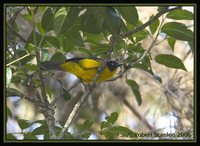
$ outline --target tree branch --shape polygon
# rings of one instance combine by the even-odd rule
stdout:
[[[171,11],[176,10],[182,8],[179,6],[176,7],[171,9],[165,8],[164,8],[161,10],[153,17],[148,21],[142,25],[138,27],[137,27],[134,29],[125,33],[123,33],[117,36],[117,37],[121,37],[123,38],[128,37],[144,29],[152,23],[161,16],[166,13]],[[138,62],[143,60],[146,55],[148,54],[155,44],[157,38],[159,33],[158,32],[154,40],[150,46],[142,56],[141,58],[140,58],[135,62],[134,63]],[[117,79],[122,77],[125,72],[126,74],[127,69],[128,71],[129,66],[126,67],[128,68],[118,74],[119,75],[111,79],[106,81],[107,82],[113,81],[117,80]],[[163,21],[162,22],[163,24]]]
[[[23,59],[31,55],[29,53],[11,62],[6,65],[7,67],[14,63]]]
[[[124,98],[124,103],[132,112],[141,122],[145,122],[144,123],[147,127],[149,129],[152,131],[155,131],[155,129],[141,114],[133,107],[135,106],[133,106],[125,99]]]
[[[110,57],[111,54],[115,46],[116,39],[119,38],[115,36],[111,36],[110,41],[110,47],[106,55],[105,61],[103,61],[101,65],[97,71],[97,72],[92,82],[88,87],[87,90],[76,104],[69,116],[63,128],[59,134],[57,138],[60,139],[61,139],[65,136],[64,135],[68,130],[73,120],[77,113],[80,109],[86,99],[87,99],[94,89],[96,85],[96,81],[97,81],[100,75],[104,69],[106,65],[106,63]]]
[[[41,82],[41,87],[40,85],[42,96],[41,95],[42,102],[43,102],[45,106],[43,107],[42,107],[41,111],[43,114],[45,118],[46,122],[48,126],[49,131],[50,139],[56,139],[55,122],[54,115],[54,111],[53,107],[51,107],[47,99],[45,88],[45,85],[43,79],[41,70],[39,68],[38,72],[39,78]],[[31,10],[33,26],[33,37],[34,45],[37,46],[35,31],[36,27],[36,23],[34,11],[34,8],[31,9]],[[38,46],[35,51],[37,64],[39,65],[40,59],[40,53],[38,49],[40,46]],[[44,41],[43,40],[43,38],[42,38],[40,42]],[[39,44],[41,45],[41,43]]]
[[[7,24],[7,26],[13,33],[15,35],[22,41],[25,43],[27,43],[27,40],[20,35],[14,28],[9,25],[11,24]]]
[[[117,37],[128,37],[133,34],[142,30],[146,27],[152,23],[163,14],[173,10],[179,9],[179,7],[175,7],[177,8],[167,9],[163,9],[157,14],[152,18],[149,21],[133,30],[123,34],[121,34],[117,36],[112,36],[110,40],[110,47],[105,59],[105,62],[103,62],[96,75],[89,89],[82,97],[75,106],[71,113],[70,113],[69,117],[66,122],[58,137],[58,139],[59,139],[63,138],[64,134],[68,131],[68,129],[72,122],[74,118],[81,106],[87,98],[92,92],[96,84],[96,82],[99,76],[105,67],[105,64],[108,60],[114,48],[115,44],[115,40],[119,38]],[[131,106],[127,100],[124,100],[125,105],[141,120],[144,121],[145,125],[151,130],[155,130],[148,122],[136,109]],[[108,81],[112,81],[117,79],[123,75],[126,71],[125,69],[119,76]],[[153,42],[149,48],[145,53],[145,55],[149,52],[153,45],[154,45],[155,41],[153,41]],[[143,59],[144,57],[140,58]]]
[[[138,63],[144,59],[144,58],[151,50],[155,45],[157,39],[159,35],[161,27],[164,21],[164,19],[163,19],[158,29],[158,31],[155,38],[149,47],[146,51],[142,56],[142,57],[137,60],[136,62]]]
[[[94,90],[88,90],[87,93],[86,91],[84,95],[83,93],[83,95],[80,99],[76,104],[69,116],[64,126],[64,127],[59,134],[57,138],[60,139],[62,139],[65,133],[68,131],[69,127],[71,124],[78,111],[83,104],[84,102],[87,98],[92,92]]]
[[[8,21],[7,24],[7,28],[9,28],[12,32],[12,33],[22,40],[22,41],[26,43],[28,41],[22,37],[14,28],[14,23],[18,15],[25,7],[22,8],[17,10],[13,15]]]
[[[44,106],[43,102],[36,100],[34,97],[28,96],[25,95],[24,98],[33,103],[37,106],[41,107],[45,107]]]
[[[74,83],[75,84],[71,86],[67,91],[67,92],[71,92],[69,91],[71,90],[81,82],[79,79],[78,81]],[[50,104],[50,105],[52,108],[55,104],[60,98],[61,97],[56,97]]]
[[[125,33],[120,34],[119,37],[126,38],[124,37],[128,37],[144,29],[152,23],[162,15],[168,12],[176,10],[181,8],[182,7],[178,6],[177,7],[169,9],[168,8],[164,8],[160,10],[157,14],[148,21],[142,25],[138,27],[137,27],[134,29]]]

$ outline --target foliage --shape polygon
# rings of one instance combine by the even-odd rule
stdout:
[[[106,121],[102,121],[101,124],[101,129],[99,133],[107,139],[115,139],[116,136],[128,137],[132,137],[134,133],[134,132],[127,128],[122,126],[114,126],[114,124],[117,120],[118,116],[118,113],[114,112],[115,113],[111,113],[111,115],[106,117],[106,119],[105,117]]]
[[[120,34],[126,33],[145,24],[140,20],[137,6],[132,5],[128,7],[121,6],[117,7],[106,6],[104,7],[93,7],[82,5],[84,6],[57,6],[59,7],[47,6],[43,7],[37,6],[13,7],[12,6],[6,7],[7,11],[7,26],[6,55],[6,87],[8,92],[17,95],[12,91],[17,90],[20,94],[22,99],[24,96],[32,102],[27,96],[26,92],[22,92],[20,87],[30,87],[33,92],[37,91],[40,92],[39,88],[41,88],[43,83],[42,79],[51,79],[52,76],[44,72],[41,73],[40,62],[48,60],[57,62],[61,62],[65,60],[67,55],[107,58],[105,55],[110,46],[110,40],[111,36],[120,36]],[[151,65],[151,61],[154,60],[159,64],[175,69],[187,70],[182,60],[173,54],[158,54],[152,58],[151,53],[156,45],[156,40],[159,35],[164,33],[165,37],[159,42],[167,41],[170,48],[174,51],[176,42],[179,41],[187,42],[194,53],[194,32],[188,28],[187,24],[176,20],[194,20],[194,14],[186,10],[180,8],[169,12],[151,23],[146,27],[133,34],[129,35],[127,38],[119,37],[112,53],[112,57],[119,62],[123,63],[124,76],[130,70],[136,68],[142,70],[157,80],[162,84],[162,79],[156,74],[155,74]],[[131,138],[134,132],[126,127],[120,126],[114,126],[118,118],[118,113],[113,113],[105,119],[107,120],[101,122],[99,134],[107,139],[114,139],[118,136],[126,138]],[[18,119],[19,127],[23,130],[30,127],[36,122],[42,125],[30,132],[24,134],[24,139],[37,139],[36,135],[44,135],[44,139],[50,139],[50,135],[49,126],[45,120],[32,122],[28,120]],[[76,131],[66,133],[65,138],[72,139],[89,139],[92,132],[91,128],[94,123],[87,119],[82,125],[75,127]],[[23,20],[29,24],[31,32],[29,36],[23,40],[18,36],[22,28],[16,23],[17,16],[14,15],[20,15]],[[132,79],[126,79],[125,82],[131,89],[139,106],[143,104],[139,85]],[[56,81],[61,87],[60,97],[64,99],[66,102],[72,98],[70,92],[64,88],[62,81]],[[48,83],[45,83],[45,94],[52,98],[53,94],[52,89]],[[148,48],[144,48],[143,41],[149,37],[153,38],[152,45]],[[55,126],[57,135],[64,126]],[[11,133],[7,135],[7,139],[16,139]],[[12,88],[11,84],[20,84],[18,89]],[[149,17],[150,21],[156,14]],[[7,108],[7,112],[11,115],[9,108]],[[173,20],[171,23],[164,20]],[[158,11],[162,11],[161,6]],[[21,45],[22,41],[26,45]],[[37,105],[38,101],[33,103]],[[23,9],[23,13],[19,10]],[[51,50],[53,47],[54,51]]]

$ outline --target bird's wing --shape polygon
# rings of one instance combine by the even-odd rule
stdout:
[[[79,65],[84,69],[86,70],[95,69],[99,68],[101,64],[101,60],[99,59],[94,60],[96,59],[90,59],[86,58],[88,59],[82,59],[79,61]]]

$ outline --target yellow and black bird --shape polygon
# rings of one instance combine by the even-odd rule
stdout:
[[[45,70],[62,70],[71,73],[83,81],[83,82],[88,83],[92,82],[97,72],[103,61],[102,59],[98,58],[70,58],[72,59],[68,59],[64,62],[58,62],[46,61],[41,63],[41,67]],[[103,82],[107,80],[112,78],[115,74],[117,72],[117,68],[124,64],[121,64],[115,61],[111,60],[110,60],[106,62],[106,65],[104,69],[97,80],[97,82]]]

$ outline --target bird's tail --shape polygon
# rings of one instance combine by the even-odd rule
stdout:
[[[47,70],[61,70],[63,69],[59,66],[63,63],[59,62],[45,61],[46,62],[41,62],[40,67],[42,68],[40,69]]]

